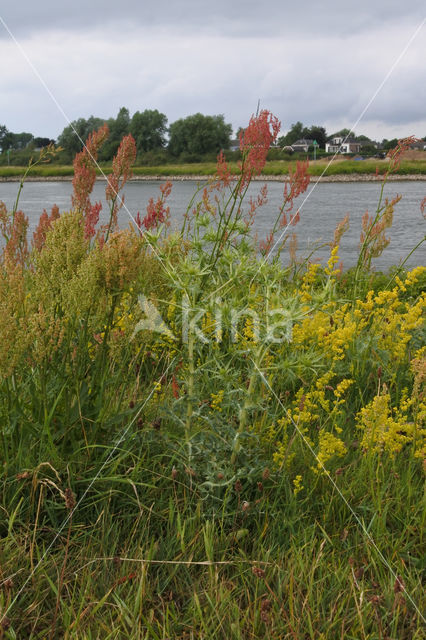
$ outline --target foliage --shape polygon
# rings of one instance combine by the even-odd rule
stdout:
[[[280,147],[290,146],[299,139],[305,138],[306,139],[316,140],[320,148],[324,149],[328,136],[324,127],[316,125],[312,125],[309,128],[305,126],[299,121],[294,124],[292,124],[289,131],[278,139],[278,143]]]
[[[81,118],[72,122],[65,128],[58,138],[58,143],[68,154],[70,158],[72,158],[83,149],[83,144],[90,134],[92,133],[104,124],[104,120],[90,115],[89,119]]]
[[[135,158],[135,142],[129,134],[121,141],[106,188],[111,220],[106,228],[99,227],[91,194],[95,176],[94,161],[106,142],[107,126],[89,135],[85,149],[76,156],[72,211],[43,213],[31,243],[18,198],[12,213],[1,204],[0,318],[1,530],[0,620],[2,637],[136,638],[369,637],[421,638],[421,502],[426,429],[424,325],[426,268],[377,276],[370,269],[378,249],[383,249],[381,221],[390,222],[388,202],[364,223],[358,268],[345,275],[339,264],[339,243],[349,223],[345,218],[336,229],[327,264],[294,260],[295,229],[300,216],[292,201],[309,186],[308,163],[293,164],[276,218],[266,239],[253,236],[252,222],[267,198],[266,185],[249,202],[246,196],[251,180],[264,170],[269,146],[275,141],[279,123],[268,111],[261,111],[241,134],[241,162],[235,175],[221,153],[214,174],[189,202],[183,226],[178,232],[168,229],[170,182],[148,205],[146,215],[124,231],[117,228],[121,192]],[[403,141],[391,156],[389,170],[397,170]]]
[[[106,161],[111,160],[116,154],[121,141],[124,137],[130,133],[130,117],[129,110],[125,107],[121,107],[116,118],[112,118],[108,119],[107,123],[109,131],[109,135],[108,139],[104,145],[100,154],[100,161]]]
[[[217,153],[222,149],[228,149],[232,132],[232,125],[226,124],[223,115],[208,116],[198,113],[182,119],[180,119],[171,124],[169,130],[169,143],[168,147],[172,156],[178,156],[183,153],[196,154],[203,154],[213,152]]]
[[[136,111],[132,117],[130,125],[130,132],[135,140],[137,150],[139,154],[158,150],[164,148],[166,143],[165,135],[167,131],[167,117],[157,110],[151,110],[147,109],[142,112]]]

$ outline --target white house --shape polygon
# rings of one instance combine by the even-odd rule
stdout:
[[[326,153],[339,153],[346,154],[359,153],[361,148],[361,145],[362,144],[351,138],[346,139],[342,136],[336,136],[326,143],[325,148]]]

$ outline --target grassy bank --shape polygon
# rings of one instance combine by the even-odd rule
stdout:
[[[382,161],[369,160],[359,161],[344,160],[334,161],[328,168],[325,162],[310,164],[309,174],[313,176],[356,175],[376,175],[376,168],[381,176],[386,172],[387,164]],[[189,164],[168,164],[156,166],[135,166],[133,170],[134,176],[161,176],[168,177],[197,175],[198,176],[207,176],[214,175],[216,170],[216,163],[193,163]],[[29,175],[35,177],[53,177],[74,176],[74,171],[72,165],[64,166],[59,166],[53,165],[40,165],[33,168]],[[270,161],[265,164],[262,174],[266,176],[288,176],[290,167],[294,169],[295,163],[283,161]],[[403,161],[395,174],[398,175],[426,175],[426,161]],[[0,167],[0,178],[6,178],[19,177],[26,171],[26,167]],[[239,169],[237,163],[230,163],[230,169],[233,175],[239,175]],[[111,172],[111,165],[106,165],[101,168],[107,174]],[[102,173],[97,169],[98,176]]]
[[[188,206],[188,216],[180,233],[168,233],[167,184],[150,204],[139,229],[117,230],[116,194],[109,188],[110,223],[100,229],[90,195],[96,175],[85,153],[75,160],[74,212],[44,214],[32,242],[27,238],[25,216],[0,206],[0,227],[4,240],[0,263],[0,495],[0,638],[206,639],[247,640],[254,638],[327,640],[331,638],[421,640],[424,628],[422,579],[424,462],[426,429],[424,327],[426,268],[382,274],[373,273],[374,258],[383,252],[396,201],[379,203],[376,213],[364,220],[357,267],[344,273],[339,265],[339,241],[348,224],[343,219],[335,231],[327,264],[295,260],[297,220],[292,200],[309,187],[305,166],[293,176],[279,216],[267,239],[256,239],[251,224],[265,194],[247,203],[244,196],[253,175],[259,172],[271,140],[266,136],[263,156],[247,150],[237,183],[229,181],[229,167],[222,162],[217,179]],[[126,138],[110,182],[121,189],[130,172],[133,144]],[[249,123],[265,135],[265,112]]]

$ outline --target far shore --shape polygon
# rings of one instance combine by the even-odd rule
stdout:
[[[381,182],[384,175],[368,174],[355,174],[339,174],[328,176],[310,176],[311,183],[321,182],[326,183],[355,182]],[[205,182],[214,176],[202,175],[152,175],[148,176],[136,175],[131,178],[130,181],[162,181],[166,180],[175,181],[190,181]],[[70,175],[68,176],[27,176],[24,182],[71,182],[74,176]],[[426,181],[426,174],[410,174],[406,175],[390,174],[387,179],[389,181]],[[284,182],[289,180],[289,176],[285,174],[283,175],[262,175],[254,178],[254,180],[261,181],[280,181]],[[20,182],[21,176],[0,176],[0,182]],[[102,176],[98,176],[96,180],[103,181],[107,180]]]

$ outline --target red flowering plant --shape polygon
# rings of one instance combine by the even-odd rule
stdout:
[[[137,224],[140,229],[143,225],[147,231],[157,227],[161,224],[165,223],[167,227],[169,225],[170,209],[165,203],[170,195],[172,188],[172,182],[168,181],[160,186],[160,195],[155,203],[153,198],[150,198],[147,208],[147,214],[141,221],[138,213]]]
[[[389,162],[388,167],[383,177],[377,207],[374,215],[369,215],[368,210],[364,215],[362,219],[362,229],[360,237],[360,250],[355,272],[354,287],[353,297],[356,298],[357,294],[359,281],[362,273],[370,270],[372,259],[380,256],[385,248],[389,245],[390,239],[384,232],[392,226],[393,218],[394,208],[401,198],[398,194],[391,200],[384,197],[384,189],[390,175],[396,172],[399,168],[403,155],[418,138],[411,136],[399,140],[396,146],[388,152],[387,157]],[[410,254],[420,245],[416,246]]]
[[[194,207],[194,198],[191,202],[186,214],[182,232],[189,235],[193,221],[195,225],[194,233],[197,239],[196,245],[199,250],[200,266],[208,271],[216,265],[225,247],[230,247],[243,241],[254,221],[256,211],[267,202],[267,188],[265,184],[258,196],[250,198],[248,211],[244,211],[244,200],[252,180],[260,175],[265,165],[269,149],[276,141],[280,128],[280,121],[268,110],[263,110],[258,114],[252,116],[247,127],[240,135],[240,149],[242,157],[237,176],[233,176],[223,152],[218,155],[216,175],[207,187],[203,189],[201,199]],[[205,250],[204,240],[208,243],[208,251]],[[193,214],[191,219],[190,210]]]
[[[37,227],[33,235],[32,245],[36,250],[41,251],[45,243],[47,234],[52,225],[52,223],[60,217],[59,207],[56,205],[52,206],[50,217],[45,208],[39,219]]]
[[[102,207],[101,203],[91,204],[90,195],[93,189],[96,179],[96,167],[99,149],[106,140],[110,131],[105,123],[99,130],[94,132],[89,135],[82,151],[75,156],[73,164],[74,170],[72,203],[73,207],[81,211],[83,215],[85,234],[86,238],[92,238],[95,234],[95,228],[99,218],[99,214]]]
[[[102,207],[102,203],[98,202],[92,205],[90,198],[96,179],[96,169],[99,150],[109,135],[108,125],[104,124],[100,129],[90,134],[82,151],[74,159],[74,171],[72,204],[74,208],[80,210],[83,214],[85,237],[90,239],[94,236]],[[109,223],[100,229],[100,232],[106,231],[106,235],[103,241],[107,241],[111,231],[116,228],[118,211],[124,205],[124,196],[120,197],[119,193],[132,174],[131,167],[136,157],[136,145],[133,136],[129,135],[123,138],[112,164],[112,173],[107,177],[106,199],[110,207],[110,214]]]
[[[5,240],[5,245],[2,252],[2,261],[6,267],[14,265],[19,265],[24,268],[29,255],[27,237],[27,231],[29,223],[28,218],[21,210],[15,211],[13,215],[9,214],[4,203],[0,200],[0,232]]]
[[[110,206],[110,219],[107,228],[106,240],[107,240],[111,230],[117,226],[117,216],[119,209],[124,205],[124,195],[120,198],[119,193],[122,189],[127,181],[132,175],[131,167],[134,163],[136,158],[136,146],[134,138],[129,134],[123,138],[116,155],[113,160],[112,169],[112,173],[108,177],[108,183],[106,189],[106,199]]]
[[[242,154],[242,160],[240,166],[241,177],[239,186],[241,193],[254,177],[260,175],[266,163],[267,155],[272,144],[276,141],[281,125],[278,119],[267,110],[263,110],[256,116],[252,116],[249,123],[248,127],[240,133],[240,150]]]
[[[278,259],[288,237],[286,234],[290,226],[295,226],[300,220],[300,209],[293,213],[295,199],[305,192],[308,188],[310,181],[310,177],[308,173],[309,165],[309,160],[304,161],[297,161],[295,169],[290,166],[288,179],[285,183],[283,195],[283,200],[278,212],[276,219],[271,231],[268,236],[266,241],[261,242],[260,247],[261,252],[266,258],[276,247],[277,251],[276,256]],[[280,232],[277,241],[275,239],[278,232]],[[293,238],[293,245],[295,241]]]
[[[28,219],[22,211],[18,210],[19,200],[26,178],[33,168],[40,164],[47,163],[57,152],[63,150],[59,147],[55,148],[52,143],[40,150],[39,156],[35,159],[31,157],[20,181],[16,198],[12,209],[9,213],[5,204],[0,200],[0,233],[5,241],[5,246],[2,252],[4,262],[10,264],[19,264],[23,267],[29,256],[27,233],[29,225]],[[46,230],[51,221],[47,223],[45,218],[42,213],[43,220],[39,223]],[[40,229],[40,243],[42,232]]]

